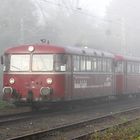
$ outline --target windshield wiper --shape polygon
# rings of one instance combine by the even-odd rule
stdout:
[[[20,68],[13,65],[9,65],[12,67],[20,71],[22,70]]]

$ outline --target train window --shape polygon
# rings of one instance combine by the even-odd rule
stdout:
[[[9,71],[10,67],[10,55],[5,55],[4,58],[4,64],[3,71]]]
[[[74,71],[79,71],[80,69],[80,57],[78,56],[73,56],[73,59]]]
[[[30,62],[29,64],[30,60],[30,55],[25,55],[27,54],[23,55],[19,55],[15,54],[16,55],[11,55],[10,64],[10,71],[29,71],[29,66]]]
[[[139,73],[139,64],[137,62],[135,65],[135,73]]]
[[[123,62],[122,61],[118,61],[117,63],[116,72],[121,73],[119,72],[123,72]]]
[[[132,74],[136,73],[140,73],[140,64],[136,62],[128,62],[127,65],[127,73],[134,73]]]
[[[35,71],[52,71],[53,69],[53,55],[49,54],[35,54],[33,55],[32,64],[32,70]]]
[[[102,59],[100,58],[98,58],[98,72],[101,72],[102,70]]]
[[[102,68],[103,72],[106,72],[107,68],[107,63],[106,59],[103,59],[102,64]]]
[[[131,63],[127,63],[127,73],[131,73]]]
[[[140,73],[140,62],[138,65],[138,69],[139,69],[138,73]]]
[[[135,73],[135,65],[133,63],[131,66],[132,73]]]
[[[85,71],[86,69],[86,61],[85,56],[81,56],[80,67],[81,65],[81,71]]]
[[[91,59],[92,61],[91,57],[87,57],[86,65],[86,69],[87,71],[91,71],[92,70],[92,66]]]
[[[54,63],[55,71],[66,71],[67,67],[67,56],[63,54],[59,54],[55,55]]]
[[[94,58],[93,57],[92,66],[93,71],[97,71],[97,60],[98,59]]]
[[[112,61],[109,59],[108,58],[106,63],[107,71],[108,72],[112,72]]]
[[[66,70],[70,72],[71,72],[72,68],[71,63],[71,55],[66,55]]]

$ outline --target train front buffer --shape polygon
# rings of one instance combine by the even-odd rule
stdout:
[[[64,81],[64,76],[57,76],[41,75],[43,76],[37,75],[33,75],[35,76],[29,75],[6,75],[5,73],[4,78],[3,97],[4,100],[7,100],[13,102],[27,103],[38,102],[51,102],[55,101],[60,100],[63,98],[64,94],[64,85],[63,87]],[[58,81],[62,80],[61,81],[61,82]]]

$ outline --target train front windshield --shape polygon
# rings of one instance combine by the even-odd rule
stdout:
[[[5,58],[5,66],[4,71],[20,71],[18,72],[23,71],[29,71],[30,67],[30,55],[26,54],[25,55],[21,55],[15,54],[16,55],[12,54],[14,55],[6,55]]]
[[[32,58],[32,71],[53,71],[53,55],[49,54],[45,55],[47,54],[34,54]]]
[[[13,54],[11,55],[5,55],[5,64],[4,71],[19,72],[34,71],[32,72],[41,71],[43,72],[48,71],[66,71],[66,56],[62,54],[55,54],[57,55],[51,54],[32,54],[34,55],[26,54]]]
[[[28,55],[11,55],[10,72],[11,71],[29,71],[29,64],[30,56]]]

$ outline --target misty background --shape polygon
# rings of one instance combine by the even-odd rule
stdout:
[[[130,0],[108,0],[108,4],[105,6],[104,13],[99,14],[95,4],[91,2],[94,1],[92,0],[29,0],[0,0],[0,51],[1,55],[6,48],[16,46],[22,44],[29,44],[40,43],[40,39],[45,39],[50,41],[50,44],[64,45],[82,47],[86,46],[91,47],[98,49],[122,54],[134,56],[140,56],[140,18],[139,10],[140,4],[139,0],[128,1]],[[100,1],[98,5],[101,9],[104,0]],[[2,77],[2,67],[1,65],[0,77]],[[99,0],[93,0],[98,2]]]

